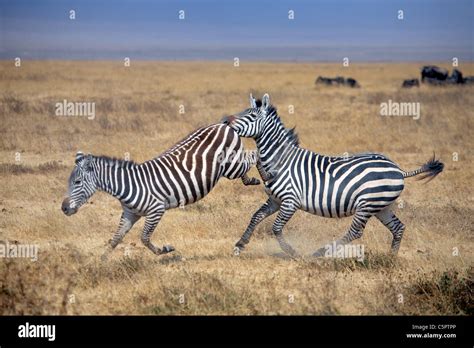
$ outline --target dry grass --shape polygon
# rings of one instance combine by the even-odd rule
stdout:
[[[419,64],[355,64],[346,69],[334,64],[243,63],[239,69],[227,63],[153,62],[134,63],[131,68],[125,68],[118,62],[24,62],[19,70],[10,62],[1,62],[0,127],[0,241],[39,244],[39,260],[5,259],[0,262],[0,314],[417,314],[473,314],[473,187],[474,163],[473,159],[474,89],[469,86],[429,87],[407,90],[400,89],[402,79],[418,76]],[[158,245],[172,243],[178,251],[158,258],[142,246],[138,238],[143,222],[137,224],[106,263],[99,259],[120,218],[120,204],[106,194],[98,194],[73,217],[63,216],[60,207],[76,150],[121,157],[128,152],[135,161],[143,161],[157,155],[195,128],[218,121],[221,116],[247,107],[249,91],[259,96],[268,90],[288,127],[296,125],[303,146],[328,155],[369,151],[383,152],[406,169],[413,169],[436,152],[446,164],[445,172],[427,185],[411,180],[402,195],[404,206],[396,210],[407,228],[398,258],[389,257],[390,234],[377,220],[370,220],[361,242],[365,246],[366,258],[362,263],[352,260],[289,260],[281,256],[277,243],[270,234],[272,218],[261,224],[245,252],[239,257],[232,256],[233,245],[244,230],[252,214],[267,197],[261,187],[244,187],[239,181],[231,182],[224,179],[204,200],[192,206],[167,212],[152,238]],[[301,253],[308,255],[324,243],[340,236],[349,227],[350,219],[326,219],[299,212],[286,227],[285,235]],[[421,102],[421,119],[379,117],[379,104],[388,100]],[[54,116],[54,104],[63,100],[96,102],[96,119]],[[333,76],[342,75],[355,77],[363,88],[316,87],[313,82],[318,75]],[[474,75],[474,63],[460,66],[465,75]],[[290,104],[295,106],[295,114],[287,113]],[[180,104],[185,105],[185,115],[178,112]],[[459,153],[459,161],[453,161],[453,152]],[[255,145],[246,140],[247,148]]]

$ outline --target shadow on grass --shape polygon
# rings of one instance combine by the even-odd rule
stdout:
[[[109,259],[105,261],[97,260],[89,263],[80,268],[79,273],[83,278],[87,286],[97,287],[104,279],[111,281],[121,281],[124,279],[129,279],[133,277],[138,273],[145,270],[149,267],[149,262],[146,262],[144,258],[140,256],[138,257],[131,257],[125,256],[115,260]]]
[[[184,261],[182,256],[178,254],[174,254],[174,255],[163,256],[157,261],[162,265],[168,265],[182,262],[183,261]]]
[[[400,265],[400,259],[392,254],[384,252],[372,252],[366,252],[363,259],[359,261],[358,259],[354,258],[311,257],[304,257],[300,259],[305,265],[309,264],[315,267],[323,270],[340,271],[348,271],[367,270],[372,271],[393,269]]]

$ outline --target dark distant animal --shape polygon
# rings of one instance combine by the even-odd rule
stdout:
[[[70,175],[68,186],[68,193],[62,204],[62,211],[68,216],[76,213],[81,206],[97,191],[105,191],[120,200],[123,211],[118,229],[110,241],[110,249],[114,249],[122,240],[126,234],[141,217],[146,217],[141,238],[144,245],[157,255],[165,254],[174,250],[173,246],[156,247],[151,241],[151,236],[166,210],[193,203],[205,197],[213,188],[221,177],[232,179],[242,178],[244,185],[259,185],[259,179],[249,178],[246,173],[257,163],[258,154],[254,150],[246,153],[239,135],[231,128],[222,124],[215,124],[200,128],[157,157],[142,163],[138,163],[102,156],[86,155],[81,152],[76,153],[75,166]]]
[[[461,71],[457,70],[458,69],[453,69],[453,71],[451,75],[447,80],[449,83],[458,84],[462,84],[464,83],[464,79]]]
[[[457,69],[453,69],[452,74],[448,77],[448,71],[444,69],[439,68],[435,66],[425,66],[422,70],[422,81],[423,81],[429,84],[436,85],[459,84],[472,83],[470,80],[471,77],[464,78],[462,72]]]
[[[417,79],[407,79],[403,81],[402,87],[404,88],[419,87],[419,80]]]
[[[447,84],[447,80],[439,80],[435,78],[428,78],[427,76],[423,82],[432,85],[445,85]]]
[[[344,84],[344,78],[342,77],[330,78],[319,76],[316,81],[315,83],[317,84],[334,85]]]
[[[327,78],[320,76],[316,79],[315,84],[323,84],[330,85],[332,84],[332,80],[331,78]]]
[[[352,78],[347,78],[345,82],[345,84],[353,88],[357,88],[360,87],[360,86],[356,80]]]
[[[338,76],[337,77],[333,79],[336,84],[340,84],[341,85],[345,83],[344,78],[345,77]]]
[[[424,66],[421,71],[421,82],[425,82],[425,79],[429,79],[426,82],[430,83],[434,83],[436,81],[443,81],[447,79],[448,77],[448,70],[434,66]]]
[[[463,83],[466,84],[474,84],[474,76],[467,76],[467,77],[463,79]]]

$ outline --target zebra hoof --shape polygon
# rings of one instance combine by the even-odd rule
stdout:
[[[319,249],[311,255],[314,257],[324,257],[325,255],[326,250],[325,248],[321,248]]]
[[[300,255],[296,252],[290,252],[292,253],[287,253],[288,256],[292,259],[297,259],[299,256]]]
[[[260,185],[260,180],[256,178],[252,178],[250,184],[248,185]]]
[[[162,254],[169,253],[175,251],[175,248],[173,246],[169,245],[164,245],[162,249]]]

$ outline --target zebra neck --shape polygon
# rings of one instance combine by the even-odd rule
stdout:
[[[267,124],[261,134],[256,139],[256,144],[259,152],[260,160],[265,171],[269,172],[277,170],[281,166],[283,161],[294,151],[297,149],[294,139],[291,139],[287,136],[291,133],[283,126],[282,122],[276,122]]]
[[[124,185],[123,180],[129,181],[132,177],[131,172],[135,166],[125,166],[118,164],[111,164],[110,162],[104,161],[97,166],[96,169],[97,177],[96,175],[97,189],[107,193],[121,200],[121,192]]]

